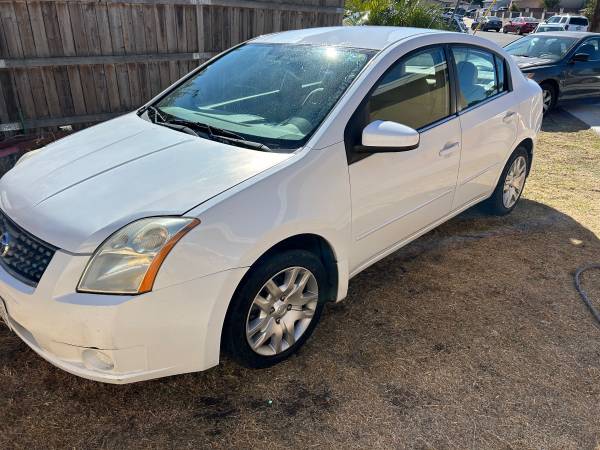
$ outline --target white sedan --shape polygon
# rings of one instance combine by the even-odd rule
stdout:
[[[222,54],[197,69],[137,111],[73,135],[24,156],[0,181],[0,312],[11,329],[44,359],[76,375],[103,382],[124,383],[207,369],[217,364],[222,350],[247,367],[267,367],[286,358],[304,344],[316,326],[325,303],[344,300],[350,278],[445,221],[482,201],[490,213],[502,215],[511,212],[521,196],[531,165],[542,116],[541,90],[535,82],[526,79],[508,54],[489,40],[457,33],[420,29],[376,27],[338,27],[285,32],[253,39]]]

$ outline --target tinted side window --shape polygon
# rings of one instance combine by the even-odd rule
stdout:
[[[600,39],[595,38],[589,39],[580,45],[574,54],[582,53],[589,54],[589,61],[596,61],[600,60]]]
[[[505,89],[503,75],[501,83],[499,79],[501,73],[505,69],[496,70],[496,59],[493,53],[470,47],[454,47],[452,51],[457,70],[459,89],[459,107],[462,109],[475,105],[499,93]]]
[[[507,75],[507,71],[506,64],[503,58],[496,55],[495,58],[497,82],[498,90],[500,92],[508,90],[508,84],[506,79]]]
[[[391,68],[383,78],[379,80],[367,105],[370,122],[377,120],[392,121],[403,124],[416,129],[421,128],[446,117],[450,114],[450,95],[447,64],[444,52],[441,48],[432,48],[408,56],[402,59]]]
[[[574,17],[570,19],[570,24],[576,25],[579,26],[587,26],[588,24],[588,20],[584,18],[576,18]]]

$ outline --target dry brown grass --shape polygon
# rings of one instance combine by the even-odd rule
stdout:
[[[595,327],[573,288],[572,272],[585,262],[600,261],[600,139],[569,117],[556,115],[547,121],[539,142],[534,170],[526,188],[526,198],[509,218],[491,218],[471,210],[358,275],[351,283],[348,301],[328,307],[319,328],[300,355],[274,368],[260,371],[244,370],[228,360],[210,371],[120,387],[94,383],[74,377],[46,364],[9,332],[0,329],[0,448],[27,447],[102,447],[337,448],[595,448],[600,441],[600,330]],[[600,275],[592,272],[584,277],[587,290],[600,299]]]

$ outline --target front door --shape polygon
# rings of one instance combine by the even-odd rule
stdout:
[[[417,129],[420,133],[420,146],[410,151],[373,153],[364,158],[348,147],[352,203],[352,224],[353,244],[351,256],[351,272],[356,272],[394,249],[397,245],[450,212],[458,171],[460,156],[460,122],[452,111],[448,68],[444,48],[440,46],[412,52],[396,62],[377,83],[372,92],[359,109],[349,124],[352,137],[346,140],[346,145],[350,147],[360,143],[362,128],[374,120],[393,121]]]
[[[563,89],[562,98],[566,99],[585,98],[594,96],[600,96],[600,38],[595,37],[586,40],[575,49],[571,56],[582,53],[588,55],[588,61],[575,61],[567,62]]]

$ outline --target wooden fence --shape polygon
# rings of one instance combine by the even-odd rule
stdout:
[[[127,1],[105,0],[0,0],[0,133],[21,130],[101,121],[137,107],[204,61],[221,51],[254,36],[275,31],[341,24],[343,0],[275,0],[251,1],[229,0],[131,0]]]

